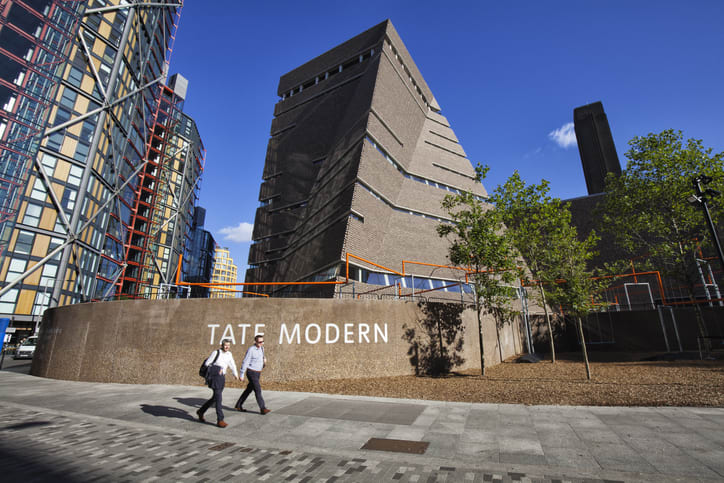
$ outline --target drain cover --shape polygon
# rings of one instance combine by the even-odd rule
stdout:
[[[424,454],[430,442],[391,439],[377,438],[372,438],[363,445],[361,449],[404,453],[417,454]]]

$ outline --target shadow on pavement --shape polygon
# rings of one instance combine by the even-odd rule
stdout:
[[[1,431],[8,430],[20,430],[30,428],[44,426],[52,424],[48,421],[33,421],[29,422],[25,422],[12,425],[4,427],[5,428],[0,428]]]
[[[188,398],[176,397],[172,398],[179,403],[189,407],[195,408],[199,408],[204,403],[208,400],[208,398],[202,399],[204,398]]]
[[[0,469],[2,472],[2,477],[4,481],[51,481],[55,483],[73,483],[89,481],[81,476],[76,477],[70,476],[65,472],[58,471],[53,467],[56,462],[50,461],[47,454],[40,450],[33,448],[25,448],[21,451],[12,449],[1,443],[0,444]]]
[[[192,421],[196,419],[190,415],[190,414],[183,410],[176,408],[164,406],[141,404],[141,410],[146,413],[154,416],[161,417],[178,418]]]

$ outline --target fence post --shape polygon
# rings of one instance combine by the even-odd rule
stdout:
[[[528,308],[527,301],[527,293],[524,287],[520,286],[522,287],[518,287],[518,293],[521,304],[524,326],[526,334],[526,340],[528,348],[528,352],[533,355],[534,349],[532,342],[532,336],[529,318]]]
[[[657,309],[662,330],[662,331],[664,338],[667,352],[670,352],[670,348],[663,319],[662,313],[661,306],[658,306]]]
[[[679,352],[683,352],[683,349],[678,329],[678,324],[677,324],[673,308],[674,307],[668,306],[672,320],[672,324],[673,324],[679,348]]]

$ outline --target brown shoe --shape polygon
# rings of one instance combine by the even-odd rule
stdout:
[[[203,414],[200,409],[196,411],[196,413],[198,417],[199,422],[205,422],[205,420],[203,416]]]
[[[247,412],[247,410],[242,407],[238,406],[236,406],[233,408],[237,411],[242,412]]]
[[[263,415],[267,414],[272,411],[270,410],[265,408],[260,410],[260,414]]]
[[[217,422],[217,426],[221,428],[224,428],[228,426],[229,425],[222,420]]]

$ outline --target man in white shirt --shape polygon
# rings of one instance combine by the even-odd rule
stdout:
[[[224,339],[221,344],[221,348],[211,353],[205,364],[207,367],[207,383],[213,392],[212,396],[197,412],[198,417],[200,422],[205,422],[203,415],[213,402],[215,404],[217,419],[217,427],[224,428],[228,425],[224,421],[224,415],[222,409],[222,394],[225,384],[225,376],[227,368],[230,367],[235,378],[239,378],[234,360],[230,350],[230,339]]]
[[[239,411],[246,412],[242,405],[253,390],[260,409],[260,414],[264,415],[270,412],[266,407],[262,395],[260,384],[260,378],[261,372],[266,363],[263,346],[264,340],[263,335],[256,335],[254,339],[255,343],[248,348],[242,366],[240,379],[243,383],[245,375],[249,378],[248,385],[234,407]]]

